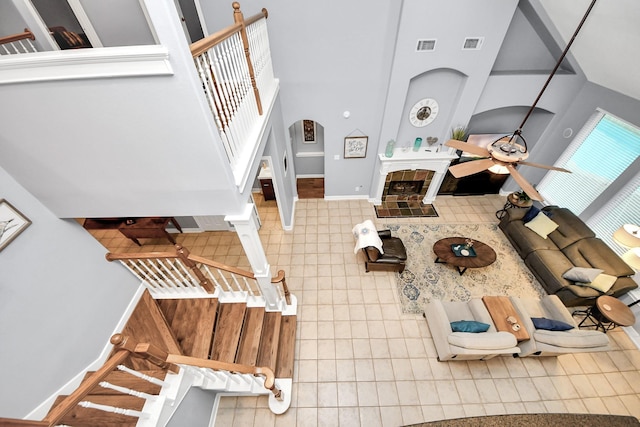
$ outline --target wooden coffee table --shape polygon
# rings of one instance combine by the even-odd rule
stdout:
[[[433,249],[437,257],[435,263],[444,263],[452,265],[456,267],[461,276],[469,268],[478,268],[485,267],[496,261],[496,254],[494,250],[484,243],[476,240],[463,237],[450,237],[439,240],[434,244]],[[452,245],[465,245],[467,239],[473,242],[473,249],[476,253],[476,257],[470,256],[457,256],[452,249]]]
[[[492,319],[497,330],[512,333],[516,338],[518,342],[519,342],[531,339],[529,335],[510,300],[508,296],[484,296],[482,299]]]
[[[618,299],[608,295],[604,295],[597,298],[595,305],[587,310],[585,318],[580,322],[579,327],[594,327],[595,325],[596,330],[601,329],[604,333],[618,326],[631,326],[635,324],[636,320],[635,315],[628,306]],[[588,318],[594,323],[591,325],[582,325]]]

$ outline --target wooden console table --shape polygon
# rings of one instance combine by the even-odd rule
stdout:
[[[516,338],[518,342],[531,339],[529,335],[510,300],[508,296],[484,296],[482,299],[498,331],[503,331],[512,333]]]
[[[173,244],[177,244],[174,239],[165,229],[170,221],[181,233],[183,231],[177,221],[172,217],[150,217],[148,218],[137,218],[124,221],[119,225],[118,230],[126,237],[130,239],[138,245],[142,246],[138,239],[143,238],[165,238]]]

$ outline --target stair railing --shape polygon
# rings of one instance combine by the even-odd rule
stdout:
[[[35,36],[29,29],[25,28],[24,32],[4,37],[0,37],[0,55],[7,55],[38,52],[31,40],[35,40]]]
[[[155,299],[178,298],[186,298],[202,295],[212,294],[238,296],[261,297],[263,293],[257,280],[252,272],[230,266],[202,257],[190,254],[189,250],[179,245],[175,245],[175,252],[128,253],[120,254],[108,253],[105,258],[109,261],[119,261],[141,281]],[[277,275],[270,280],[276,287],[281,299],[285,301],[287,306],[291,304],[291,299],[284,271],[280,270]]]
[[[245,162],[257,142],[255,137],[256,127],[260,122],[259,118],[263,113],[262,97],[273,95],[277,85],[273,72],[266,22],[268,15],[267,9],[245,20],[238,2],[233,2],[234,24],[192,44],[190,48],[198,74],[203,84],[203,88],[230,163],[234,172],[242,170]]]

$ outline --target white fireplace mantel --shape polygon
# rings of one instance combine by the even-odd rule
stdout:
[[[381,163],[377,185],[374,195],[373,203],[379,206],[382,202],[382,196],[387,174],[393,172],[401,170],[416,170],[418,169],[431,170],[435,172],[423,201],[426,204],[431,204],[435,199],[437,192],[441,185],[451,161],[458,158],[453,149],[436,152],[434,148],[422,147],[419,151],[405,150],[401,148],[396,148],[392,157],[386,157],[382,152],[378,155]]]

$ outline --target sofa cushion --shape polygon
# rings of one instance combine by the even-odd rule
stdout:
[[[561,251],[555,250],[538,250],[526,256],[525,263],[537,278],[541,284],[549,294],[553,294],[562,288],[573,283],[562,277],[562,274],[574,266],[568,258]],[[597,293],[594,289],[590,291]]]
[[[564,331],[574,329],[574,326],[559,320],[549,319],[542,317],[532,317],[531,319],[536,329],[540,329],[554,331]]]
[[[564,331],[551,331],[539,329],[535,329],[534,336],[535,340],[541,343],[558,347],[571,348],[589,348],[606,346],[610,343],[608,337],[603,333],[599,331],[580,330]]]
[[[601,274],[603,270],[595,268],[579,267],[573,267],[564,273],[563,273],[562,277],[568,280],[575,282],[579,282],[586,283],[591,282],[596,279],[597,276]]]
[[[533,231],[526,227],[524,225],[522,221],[514,221],[506,223],[501,223],[501,228],[520,256],[524,259],[532,252],[542,249],[558,250],[556,245],[549,239],[545,239],[541,237]]]
[[[483,350],[496,350],[514,347],[517,345],[517,341],[514,335],[508,332],[488,332],[480,333],[454,332],[448,336],[448,341],[450,345],[468,349]]]
[[[544,214],[545,213],[540,212],[530,221],[525,223],[524,226],[530,229],[542,237],[546,239],[548,235],[556,229],[559,225]]]
[[[608,245],[598,238],[586,238],[576,242],[562,250],[566,257],[571,261],[574,266],[595,268],[602,269],[604,273],[614,276],[619,277],[631,276],[635,273],[632,268],[627,265]]]
[[[460,320],[462,321],[455,321],[450,323],[453,332],[461,332],[478,333],[485,332],[489,329],[490,325],[486,323],[475,321]]]
[[[549,206],[542,209],[542,211],[550,214],[553,221],[559,225],[557,229],[552,232],[548,236],[559,249],[563,249],[573,243],[581,239],[595,237],[595,234],[583,221],[567,208],[560,208],[556,206]]]
[[[614,276],[609,275],[602,273],[597,276],[593,281],[589,282],[579,282],[575,284],[582,286],[586,286],[595,289],[600,292],[607,293],[611,289],[618,278]]]

